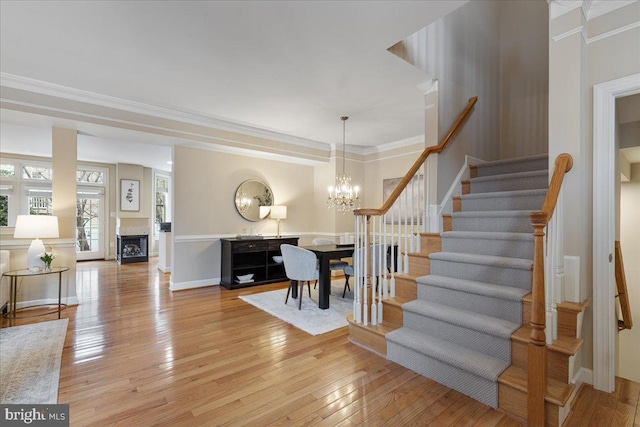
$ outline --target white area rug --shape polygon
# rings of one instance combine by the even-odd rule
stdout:
[[[58,399],[58,386],[60,373],[61,357],[68,323],[68,319],[63,319],[33,324],[0,329],[0,404],[56,404]]]
[[[318,308],[318,289],[313,289],[313,283],[311,287],[311,300],[305,284],[302,301],[302,309],[298,310],[298,299],[289,298],[288,302],[285,306],[287,289],[266,292],[244,296],[240,296],[241,299],[294,326],[312,335],[319,335],[348,325],[346,318],[353,310],[353,293],[348,291],[343,300],[342,295],[345,280],[339,280],[332,283],[332,293],[330,297],[330,308],[325,310]]]

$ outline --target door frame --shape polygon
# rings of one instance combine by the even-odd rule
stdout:
[[[640,93],[640,73],[594,85],[593,90],[593,227],[592,279],[593,287],[593,384],[594,388],[610,393],[615,390],[615,381],[617,317],[615,307],[615,289],[614,266],[610,259],[614,252],[615,228],[616,220],[615,195],[617,154],[615,147],[616,114],[615,103],[617,98]]]

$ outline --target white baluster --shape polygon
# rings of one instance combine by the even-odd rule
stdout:
[[[404,274],[409,274],[409,237],[408,212],[408,192],[405,187],[404,196],[405,194],[405,210],[404,214],[405,220],[405,232],[404,236],[405,240],[405,251],[403,263],[404,267]]]
[[[381,217],[381,220],[383,225],[384,247],[384,260],[383,267],[384,277],[382,282],[383,294],[383,299],[388,300],[388,288],[389,284],[388,279],[388,270],[387,266],[389,265],[389,261],[387,249],[388,248],[387,241],[387,227],[386,214]]]
[[[394,215],[394,211],[392,208],[391,223],[391,270],[390,291],[390,295],[392,298],[395,297],[395,273],[397,262],[397,256],[396,251],[397,253],[396,245],[394,244],[397,240],[394,231],[394,224],[395,220]]]
[[[371,273],[370,277],[372,290],[371,297],[371,304],[370,308],[371,318],[371,324],[375,326],[377,323],[377,315],[376,294],[376,290],[374,287],[374,282],[376,278],[376,273],[377,261],[375,252],[371,252],[370,256],[367,258],[371,259],[371,265],[370,269]],[[372,251],[375,246],[376,242],[376,218],[372,216],[371,221],[371,240],[370,251]]]
[[[366,256],[369,243],[368,234],[367,220],[368,219],[364,218],[364,226],[363,231],[364,237],[362,245],[363,250],[364,254],[360,259],[358,264],[362,266],[362,271],[361,269],[363,284],[363,323],[366,327],[368,324],[368,298],[367,279],[369,271],[368,261],[368,257]]]
[[[384,273],[383,258],[383,252],[386,253],[385,249],[385,245],[382,244],[383,229],[382,216],[378,216],[379,225],[378,229],[380,234],[378,241],[379,244],[383,249],[379,251],[378,274],[377,282],[378,284],[378,303],[377,307],[378,313],[378,322],[380,325],[383,321],[383,288],[386,281],[386,274],[383,278]]]
[[[352,277],[352,284],[354,291],[354,320],[357,324],[362,322],[361,312],[362,314],[361,296],[361,292],[359,280],[358,265],[356,261],[356,256],[358,252],[361,235],[360,223],[361,221],[361,216],[357,215],[355,217],[355,230],[354,251],[354,255],[352,261],[354,268],[354,273]]]

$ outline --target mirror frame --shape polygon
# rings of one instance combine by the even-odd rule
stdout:
[[[269,213],[268,211],[261,217],[259,208],[262,206],[273,206],[274,198],[273,192],[269,185],[261,181],[253,179],[249,179],[241,183],[236,190],[234,199],[236,210],[240,216],[249,221],[254,222],[258,222],[266,218]],[[248,200],[250,203],[248,207],[243,207],[242,199]],[[254,186],[262,186],[258,189],[250,188]]]

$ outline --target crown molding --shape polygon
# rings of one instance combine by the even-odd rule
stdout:
[[[322,142],[293,136],[272,130],[255,127],[250,125],[192,111],[180,110],[138,102],[77,89],[7,73],[0,73],[0,85],[11,88],[64,99],[91,104],[123,111],[202,126],[291,144],[308,148],[327,150],[329,145]]]
[[[393,142],[392,142],[377,146],[364,148],[362,155],[369,155],[395,150],[401,148],[418,144],[422,144],[424,147],[424,134],[416,135],[416,136]]]
[[[555,19],[578,8],[581,8],[583,15],[588,21],[623,7],[637,2],[639,0],[548,0],[550,5],[550,18]]]

